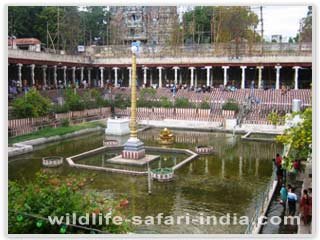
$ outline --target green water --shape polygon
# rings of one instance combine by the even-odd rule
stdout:
[[[271,134],[267,134],[253,133],[254,134],[250,134],[249,137],[250,138],[255,138],[270,139],[275,139],[277,135]]]
[[[85,187],[94,189],[107,197],[115,197],[126,196],[130,202],[127,208],[127,214],[142,216],[155,216],[159,213],[176,217],[188,215],[192,218],[197,218],[200,214],[219,217],[228,213],[251,217],[255,209],[255,200],[266,187],[272,172],[272,159],[277,152],[281,152],[280,146],[274,143],[241,141],[239,136],[233,138],[231,134],[221,133],[212,133],[185,131],[172,131],[176,136],[176,142],[172,147],[179,148],[187,148],[193,150],[196,145],[211,145],[217,150],[214,154],[200,157],[185,165],[175,172],[176,176],[174,181],[166,183],[152,182],[152,194],[148,196],[147,176],[132,176],[99,172],[95,172],[94,181]],[[10,159],[9,164],[9,178],[24,181],[30,181],[35,178],[35,173],[41,169],[41,158],[45,156],[56,155],[65,157],[75,155],[102,146],[102,140],[105,134],[92,134],[81,137],[41,146],[33,152]],[[246,226],[240,225],[210,225],[188,224],[183,223],[179,225],[160,225],[134,226],[134,233],[221,233],[225,234],[232,233],[244,233]],[[185,157],[181,154],[161,154],[161,160],[151,164],[153,168],[157,167],[160,161],[161,167],[167,167],[179,162]],[[145,145],[158,146],[157,139],[160,129],[151,129],[138,134],[139,138],[144,141]],[[49,169],[55,173],[64,176],[69,173],[79,173],[85,170],[71,168],[66,165],[57,169]],[[91,157],[80,162],[83,163],[101,166],[103,155]],[[128,137],[116,138],[123,143]]]

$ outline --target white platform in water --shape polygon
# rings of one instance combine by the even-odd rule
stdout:
[[[132,159],[128,159],[122,158],[122,155],[117,155],[119,156],[114,157],[105,161],[108,163],[120,164],[127,165],[131,165],[142,166],[148,163],[149,162],[151,162],[160,158],[160,156],[158,155],[145,155],[145,157],[137,160]]]
[[[120,118],[116,118],[114,119],[108,118],[107,123],[107,128],[105,131],[106,134],[111,135],[126,135],[130,133],[129,122],[130,122],[129,119]]]

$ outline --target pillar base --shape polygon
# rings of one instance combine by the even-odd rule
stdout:
[[[145,157],[145,152],[144,143],[137,138],[134,138],[130,137],[128,141],[124,144],[124,149],[122,152],[122,158],[127,159],[135,159],[133,160],[141,159]]]

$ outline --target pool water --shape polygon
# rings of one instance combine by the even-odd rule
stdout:
[[[95,190],[107,197],[126,197],[129,201],[126,214],[142,216],[155,216],[159,213],[175,217],[188,215],[192,218],[197,218],[201,215],[219,217],[227,214],[241,216],[247,216],[251,218],[255,210],[255,201],[265,189],[272,173],[272,160],[277,152],[281,152],[281,146],[272,142],[255,142],[241,141],[240,135],[233,138],[232,134],[212,132],[200,132],[173,130],[176,140],[172,147],[194,150],[197,145],[212,145],[216,152],[212,154],[200,156],[187,164],[175,172],[175,180],[167,183],[152,181],[152,194],[148,196],[148,184],[146,176],[134,176],[117,174],[95,171],[94,181],[85,187],[91,190]],[[41,157],[53,155],[66,157],[75,155],[101,146],[105,136],[102,132],[88,135],[45,145],[36,148],[34,152],[15,157],[9,159],[9,178],[27,182],[33,180],[36,173],[42,169]],[[182,224],[166,225],[151,225],[133,226],[133,233],[186,233],[239,234],[245,232],[246,226],[237,224],[233,225],[211,224],[206,225],[194,224],[187,224],[183,221]],[[161,159],[151,164],[151,168],[162,167],[170,167],[184,159],[183,154],[161,153]],[[159,146],[157,139],[161,129],[150,129],[139,133],[139,137],[147,146]],[[51,169],[57,174],[63,177],[70,173],[80,174],[89,171],[72,168],[66,164],[58,169]],[[102,157],[107,158],[116,153],[95,156],[78,161],[82,163],[100,166],[104,164]],[[129,136],[117,138],[123,143]]]

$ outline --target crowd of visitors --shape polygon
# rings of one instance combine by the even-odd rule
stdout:
[[[286,158],[282,158],[279,152],[273,160],[274,164],[278,182],[281,186],[280,191],[280,203],[283,207],[283,215],[295,216],[297,212],[297,204],[300,203],[299,212],[305,225],[311,223],[312,211],[312,190],[311,188],[303,190],[302,196],[299,203],[297,195],[295,192],[296,189],[290,184],[286,184],[287,172],[283,165],[285,164]],[[293,162],[291,174],[296,175],[301,171],[300,161],[296,160]]]

